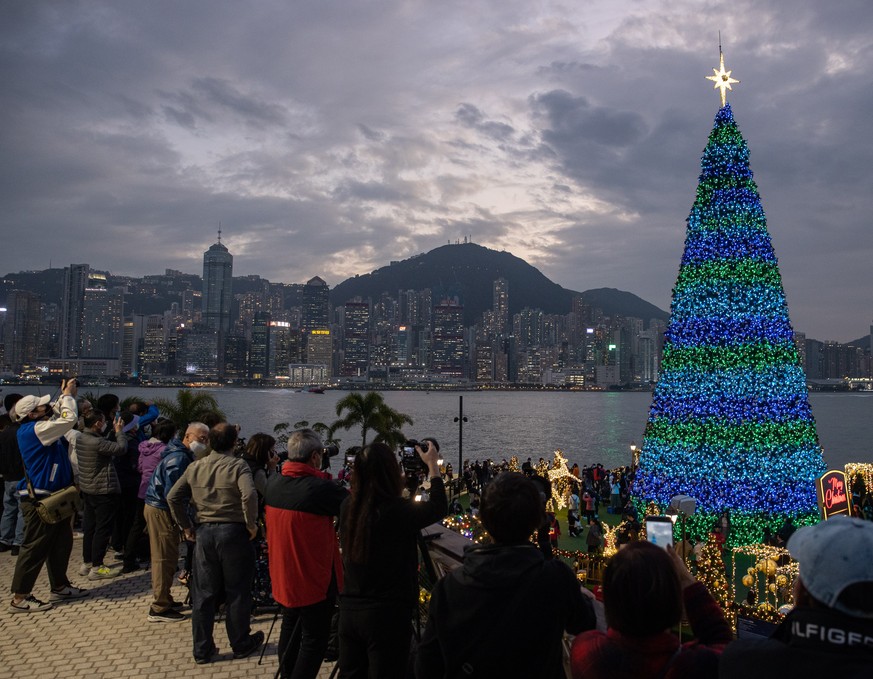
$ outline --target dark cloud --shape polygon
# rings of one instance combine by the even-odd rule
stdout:
[[[728,66],[742,82],[729,97],[750,152],[796,328],[821,339],[852,339],[866,332],[873,307],[866,283],[873,251],[868,222],[873,206],[868,180],[873,148],[864,142],[873,95],[867,60],[873,38],[873,10],[868,1],[768,0],[715,0],[704,7],[692,0],[623,1],[591,0],[583,16],[518,0],[424,3],[335,3],[269,0],[245,6],[230,1],[6,3],[0,9],[0,157],[0,237],[12,246],[0,249],[0,273],[77,261],[135,276],[174,268],[196,272],[220,222],[239,274],[258,273],[273,280],[302,281],[319,274],[331,283],[462,237],[527,258],[553,280],[569,288],[618,287],[667,308],[682,252],[686,218],[694,198],[701,155],[719,102],[706,76],[719,59],[713,17],[718,17]],[[38,245],[21,239],[22,234],[40,234]]]
[[[464,125],[475,130],[484,135],[499,140],[507,140],[515,131],[511,125],[494,121],[486,120],[485,114],[476,107],[468,103],[463,103],[458,108],[456,115],[457,120]]]

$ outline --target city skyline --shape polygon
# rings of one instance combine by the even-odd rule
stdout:
[[[233,294],[233,253],[220,243],[220,239],[203,253],[203,278],[173,270],[140,279],[108,275],[83,262],[65,267],[53,295],[39,279],[30,279],[46,296],[17,287],[7,291],[7,307],[0,309],[0,376],[36,379],[72,373],[91,379],[118,378],[160,383],[194,379],[266,384],[323,385],[546,385],[573,388],[643,388],[657,379],[665,340],[684,332],[681,312],[677,326],[669,328],[663,316],[644,318],[614,307],[608,312],[577,294],[565,298],[566,307],[556,313],[526,304],[512,315],[512,283],[500,273],[493,276],[489,307],[476,311],[472,324],[465,323],[464,296],[428,288],[420,269],[393,289],[364,296],[359,292],[332,306],[328,284],[317,276],[302,284],[274,283],[257,275],[238,278],[246,290]],[[871,374],[870,354],[858,346],[818,340],[790,331],[783,316],[778,332],[810,379],[857,385]],[[517,271],[511,274],[523,289],[537,287]],[[145,297],[162,308],[147,312],[140,307]],[[480,259],[481,266],[465,267],[477,271],[491,269]],[[134,303],[126,310],[124,299],[129,293]],[[473,298],[469,282],[461,287]],[[632,309],[657,312],[648,305]],[[447,249],[475,247],[464,243]],[[479,257],[487,251],[475,245]],[[729,108],[720,112],[731,119]],[[416,266],[427,262],[415,257]],[[715,298],[704,295],[707,305]]]
[[[259,3],[257,12],[232,2],[13,4],[0,9],[4,73],[2,152],[8,163],[2,195],[0,274],[87,261],[133,277],[170,269],[195,271],[220,227],[238,275],[259,274],[271,280],[323,278],[328,285],[463,238],[522,257],[567,290],[619,287],[667,310],[706,138],[720,101],[706,77],[718,63],[718,29],[722,31],[726,66],[740,82],[727,96],[749,148],[795,328],[812,337],[848,342],[866,333],[873,311],[866,274],[873,251],[868,222],[873,202],[866,177],[873,149],[857,142],[873,93],[865,60],[873,29],[873,7],[865,2],[713,2],[612,2],[602,1],[584,7],[522,3],[369,3],[351,8],[335,3]]]

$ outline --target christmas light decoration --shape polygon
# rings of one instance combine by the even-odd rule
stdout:
[[[725,568],[720,547],[714,538],[710,537],[698,556],[697,565],[697,579],[704,584],[717,603],[726,611],[731,605],[731,597],[725,573]]]
[[[688,519],[688,533],[705,536],[725,508],[731,511],[731,529],[727,540],[731,546],[761,542],[765,525],[775,532],[788,514],[800,525],[815,522],[818,515],[814,481],[825,470],[798,352],[796,348],[777,261],[766,226],[766,220],[749,163],[749,151],[727,103],[719,111],[702,158],[696,198],[688,219],[685,247],[673,296],[659,379],[654,392],[632,496],[641,509],[652,502],[664,508],[675,495],[686,494],[698,499],[697,512]],[[734,81],[721,60],[721,69],[712,78],[723,93]]]
[[[556,450],[551,468],[546,471],[546,477],[550,481],[552,491],[549,508],[552,511],[569,506],[569,501],[572,484],[579,484],[579,480],[571,474],[567,466],[567,460],[564,456],[561,450]]]
[[[794,582],[799,574],[799,563],[792,559],[786,549],[767,545],[758,544],[734,547],[732,551],[732,601],[731,610],[736,613],[777,623],[785,617],[780,611],[781,607],[792,602]],[[742,585],[755,594],[751,598],[752,603],[746,598],[738,602],[736,587],[738,557],[747,562],[751,559],[755,565],[747,569],[746,575],[741,578]],[[734,624],[736,618],[731,617]]]

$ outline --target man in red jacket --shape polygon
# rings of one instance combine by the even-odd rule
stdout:
[[[334,521],[348,492],[321,470],[324,447],[318,435],[309,428],[292,432],[287,445],[289,457],[279,473],[269,476],[265,492],[267,540],[270,554],[269,565],[274,598],[284,609],[278,648],[282,678],[315,679],[326,650],[337,592],[342,588],[342,567]]]

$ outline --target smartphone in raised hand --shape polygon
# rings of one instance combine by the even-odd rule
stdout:
[[[647,516],[645,522],[647,539],[649,542],[665,549],[668,545],[673,547],[673,522],[668,516]]]

